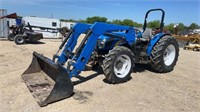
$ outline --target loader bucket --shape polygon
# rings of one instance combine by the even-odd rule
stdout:
[[[22,78],[25,82],[26,85],[33,96],[41,107],[53,102],[66,98],[71,96],[73,92],[73,88],[74,88],[69,76],[68,75],[67,71],[61,66],[53,62],[49,59],[35,52],[34,51],[32,62],[26,71],[22,74]]]

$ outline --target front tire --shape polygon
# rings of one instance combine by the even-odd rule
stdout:
[[[113,84],[122,83],[127,81],[131,78],[130,75],[132,72],[132,70],[135,65],[134,63],[135,59],[133,54],[130,49],[127,48],[122,46],[118,46],[109,51],[109,52],[105,57],[105,59],[103,61],[103,69],[105,77],[108,82]]]
[[[14,40],[17,45],[24,44],[25,42],[25,40],[23,36],[21,35],[16,35],[14,38]]]
[[[10,33],[7,38],[8,38],[9,41],[13,41],[14,39],[14,34],[12,33]]]
[[[153,48],[151,53],[150,60],[151,58],[151,62],[150,64],[152,69],[156,72],[162,73],[166,73],[172,71],[174,69],[174,65],[175,66],[178,59],[179,53],[179,47],[177,42],[174,37],[169,36],[165,36],[161,38]]]

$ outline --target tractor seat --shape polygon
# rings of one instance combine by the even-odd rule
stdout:
[[[139,39],[142,41],[149,41],[151,39],[152,35],[152,29],[148,29],[148,27],[142,34],[142,38]]]

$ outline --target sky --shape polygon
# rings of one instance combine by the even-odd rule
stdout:
[[[143,23],[145,14],[149,9],[156,8],[162,8],[165,12],[165,24],[174,23],[184,23],[185,25],[189,25],[194,22],[200,25],[200,0],[0,0],[0,9],[7,9],[7,14],[15,12],[21,16],[32,16],[52,18],[65,19],[85,19],[88,17],[97,16],[101,16],[106,17],[110,21],[117,19],[123,20],[124,19],[130,19],[134,21],[139,23]],[[150,14],[148,21],[159,20],[161,16],[161,12],[154,12]]]

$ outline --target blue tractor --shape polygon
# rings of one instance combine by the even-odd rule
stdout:
[[[35,52],[33,54],[33,58],[32,62],[26,71],[22,75],[22,77],[30,91],[40,106],[45,106],[50,103],[69,97],[73,94],[74,87],[71,78],[79,75],[81,71],[85,70],[87,64],[91,61],[96,62],[95,64],[100,66],[104,72],[105,78],[109,83],[116,84],[125,82],[130,79],[132,71],[136,63],[149,64],[154,72],[164,73],[172,71],[178,59],[179,53],[179,47],[177,42],[174,37],[169,34],[163,33],[164,20],[165,12],[161,9],[150,9],[146,14],[143,28],[143,32],[140,32],[136,29],[134,27],[117,25],[98,22],[93,24],[89,24],[77,23],[71,30],[68,34],[65,39],[61,44],[57,53],[53,57],[53,59],[50,59],[42,55]],[[162,16],[159,30],[155,34],[151,35],[151,33],[147,28],[147,20],[148,14],[153,11],[162,11]],[[75,48],[77,44],[78,39],[81,34],[85,34],[85,36],[79,45]]]

